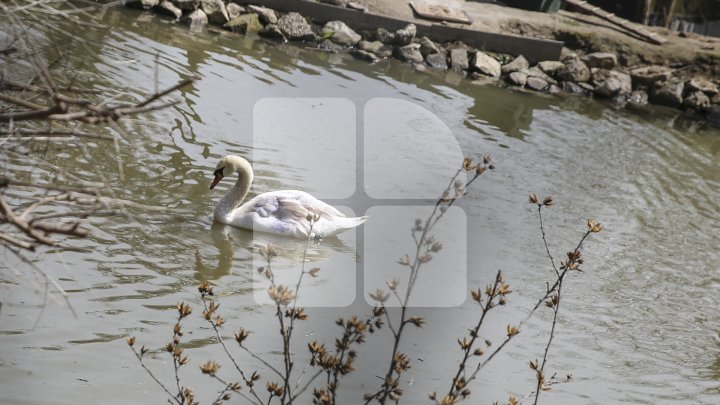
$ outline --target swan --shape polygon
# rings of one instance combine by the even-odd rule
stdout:
[[[211,191],[225,177],[237,172],[238,178],[235,184],[227,194],[218,201],[214,211],[214,218],[217,222],[246,229],[301,238],[310,237],[317,240],[335,235],[343,231],[359,226],[367,220],[366,216],[349,218],[335,208],[305,192],[296,190],[284,190],[268,192],[258,195],[241,205],[251,186],[254,176],[253,170],[249,162],[240,156],[230,155],[224,157],[217,163],[213,180],[210,186]],[[311,229],[311,219],[315,219]]]

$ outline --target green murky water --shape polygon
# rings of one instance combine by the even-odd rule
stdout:
[[[252,193],[292,187],[309,191],[349,212],[373,215],[365,227],[311,247],[308,260],[324,270],[303,289],[311,320],[299,328],[297,357],[305,356],[305,339],[333,340],[337,316],[370,311],[364,297],[397,269],[394,261],[408,249],[408,228],[432,198],[440,193],[459,156],[493,155],[498,169],[478,181],[438,235],[449,248],[434,261],[417,293],[430,308],[415,309],[428,319],[424,329],[411,332],[403,343],[414,364],[406,375],[407,403],[424,401],[429,391],[445,389],[459,353],[455,342],[477,318],[478,308],[468,303],[456,308],[468,289],[486,285],[500,268],[513,288],[510,304],[491,315],[485,336],[499,342],[507,323],[517,323],[543,292],[551,273],[527,194],[553,195],[557,203],[547,213],[549,243],[558,257],[576,243],[589,216],[603,222],[605,231],[587,243],[585,273],[570,277],[548,368],[560,376],[573,373],[575,382],[554,386],[544,403],[602,404],[611,403],[718,403],[720,399],[720,222],[720,133],[653,109],[635,114],[609,109],[605,104],[576,98],[551,98],[474,85],[450,73],[421,73],[394,61],[370,65],[348,57],[217,32],[193,33],[160,17],[128,10],[109,10],[101,21],[114,29],[63,28],[84,38],[80,44],[35,23],[32,36],[59,39],[61,45],[45,54],[51,60],[63,52],[62,69],[77,76],[77,81],[125,101],[153,92],[156,60],[160,89],[194,74],[202,79],[182,93],[180,106],[119,124],[127,135],[119,146],[124,176],[120,177],[113,145],[99,141],[88,144],[88,156],[74,142],[34,145],[5,142],[0,156],[3,174],[47,183],[59,166],[89,185],[105,181],[114,196],[166,210],[129,209],[130,216],[93,219],[91,237],[71,243],[91,252],[46,251],[30,256],[67,291],[77,317],[52,292],[43,311],[42,283],[10,254],[3,251],[2,310],[0,314],[0,389],[3,403],[164,403],[162,392],[138,366],[123,338],[131,334],[154,351],[147,364],[170,384],[173,365],[160,349],[170,337],[177,301],[189,302],[199,314],[198,281],[211,280],[216,286],[229,337],[241,325],[253,331],[248,344],[262,355],[279,362],[277,329],[269,308],[258,304],[266,286],[253,270],[259,264],[252,251],[270,241],[282,247],[278,272],[298,268],[303,244],[211,224],[211,214],[219,193],[207,190],[217,158],[230,153],[251,157],[257,174]],[[526,362],[542,356],[551,313],[541,310],[474,384],[473,401],[488,403],[531,392],[534,378]],[[354,403],[379,383],[375,376],[385,372],[389,338],[386,330],[361,348],[356,371],[342,383],[343,402]],[[216,388],[196,367],[209,358],[223,359],[220,348],[198,315],[187,321],[190,364],[183,376],[206,402],[215,397]],[[29,150],[35,158],[30,165],[23,153]],[[232,379],[230,363],[221,370]],[[253,362],[237,353],[245,365]]]

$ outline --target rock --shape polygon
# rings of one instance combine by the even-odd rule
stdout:
[[[450,50],[450,65],[453,70],[460,72],[467,70],[469,66],[468,54],[466,49],[462,47],[458,47]]]
[[[570,59],[577,59],[578,57],[577,53],[569,48],[563,47],[561,49],[559,60],[563,62]]]
[[[235,19],[245,12],[245,8],[235,3],[230,2],[225,6],[228,16],[229,20]]]
[[[343,45],[351,46],[357,44],[362,39],[361,35],[356,32],[349,27],[342,21],[331,21],[326,23],[321,32],[324,34],[333,34],[330,38],[333,42]]]
[[[248,10],[255,13],[259,16],[260,20],[264,25],[271,24],[278,24],[278,19],[277,15],[275,11],[271,9],[266,7],[253,5],[249,5]]]
[[[318,49],[333,53],[338,53],[344,51],[346,48],[341,45],[335,43],[330,40],[326,39],[321,41],[318,45]]]
[[[435,54],[428,54],[425,58],[426,63],[431,67],[438,69],[447,69],[448,67],[446,53],[433,53]],[[421,51],[422,53],[422,46]]]
[[[562,62],[556,61],[542,61],[537,64],[537,67],[550,76],[554,76],[557,70],[566,65]]]
[[[717,105],[713,105],[707,110],[706,115],[706,119],[709,124],[715,127],[720,128],[720,105],[715,104]]]
[[[370,42],[366,41],[360,41],[357,45],[358,48],[365,51],[370,52],[381,58],[385,58],[391,56],[393,52],[393,46],[386,45],[379,41],[374,41]]]
[[[579,83],[575,83],[578,85],[589,92],[592,93],[594,92],[595,88],[592,84],[585,82],[581,82]]]
[[[349,1],[346,7],[352,9],[364,12],[368,11],[368,8],[362,2],[356,1]]]
[[[229,17],[224,4],[222,0],[202,0],[201,7],[207,16],[210,23],[221,25],[229,21]]]
[[[507,75],[513,72],[524,70],[529,68],[529,63],[523,55],[520,55],[514,59],[510,62],[502,66],[501,70],[503,74]]]
[[[544,91],[550,94],[557,94],[562,93],[562,90],[558,85],[554,84],[549,84],[545,89]]]
[[[142,8],[146,10],[148,10],[159,5],[160,1],[158,0],[141,0],[139,3]]]
[[[426,57],[431,54],[436,54],[440,53],[440,51],[436,44],[426,36],[422,36],[417,42],[421,45],[420,51],[424,57]]]
[[[315,35],[310,25],[303,16],[296,12],[291,12],[284,15],[278,19],[277,25],[280,30],[288,40],[299,41],[310,41],[315,39]]]
[[[626,107],[628,103],[628,94],[627,94],[618,93],[611,97],[611,98],[610,102],[611,106],[617,109],[622,109]]]
[[[371,63],[375,63],[375,62],[379,61],[379,58],[374,54],[370,52],[362,50],[356,49],[350,50],[350,54],[357,59],[364,60]]]
[[[508,76],[509,81],[514,84],[520,86],[525,86],[526,83],[528,78],[527,74],[522,71],[512,71]]]
[[[563,91],[570,94],[589,96],[592,93],[586,89],[578,84],[574,82],[570,81],[562,81],[560,86]]]
[[[630,94],[632,90],[632,81],[630,76],[624,73],[612,70],[593,68],[592,71],[592,82],[595,86],[594,93],[607,97],[612,97],[618,94]]]
[[[646,66],[633,69],[629,72],[635,85],[642,85],[650,87],[657,81],[668,81],[672,75],[672,71],[670,68],[663,66]]]
[[[618,63],[618,57],[614,53],[606,52],[596,52],[585,55],[582,59],[588,67],[593,68],[593,67],[597,68],[610,69],[614,68]]]
[[[276,24],[267,24],[257,33],[261,36],[272,39],[276,39],[285,41],[286,39],[283,33]]]
[[[320,3],[322,3],[334,5],[342,7],[346,7],[349,1],[350,0],[319,0]]]
[[[688,108],[699,112],[703,112],[710,108],[710,99],[704,92],[700,91],[693,91],[683,100],[682,105],[686,109]]]
[[[546,74],[539,68],[535,66],[528,69],[523,70],[522,72],[526,74],[529,77],[535,77],[540,78],[549,83],[556,83],[556,81],[552,78]]]
[[[182,21],[189,23],[191,26],[195,26],[204,25],[208,23],[208,19],[206,14],[200,9],[197,9],[187,15],[182,17]]]
[[[650,101],[654,103],[679,108],[683,102],[683,96],[684,83],[675,77],[668,80],[655,82],[650,92]]]
[[[263,30],[263,25],[260,23],[258,14],[254,13],[247,14],[242,14],[234,18],[225,24],[224,26],[232,31],[244,34],[249,33],[258,33]],[[231,3],[231,5],[235,3]]]
[[[591,76],[591,71],[585,63],[578,59],[568,59],[563,66],[557,69],[554,76],[556,79],[561,80],[579,82],[585,82],[589,80]]]
[[[717,94],[713,96],[711,98],[711,104],[720,104],[720,94]]]
[[[197,9],[200,5],[200,0],[171,0],[174,5],[178,8],[184,11],[193,11]]]
[[[542,91],[546,89],[546,88],[549,84],[547,81],[541,78],[532,76],[528,76],[526,81],[525,86],[526,87],[532,90],[538,91]]]
[[[182,15],[182,10],[176,6],[169,0],[165,0],[160,3],[159,9],[162,13],[168,15],[173,16],[177,19],[180,19]]]
[[[402,61],[420,63],[424,61],[424,59],[420,51],[420,44],[410,44],[403,46],[395,48],[395,57]]]
[[[378,28],[376,32],[376,39],[381,42],[385,44],[393,44],[395,41],[395,34],[383,28]]]
[[[633,106],[642,106],[648,104],[648,95],[645,91],[641,90],[634,90],[628,97],[628,103]]]
[[[693,78],[686,83],[685,87],[687,91],[699,91],[703,92],[707,95],[711,96],[715,95],[719,93],[718,86],[714,83],[704,78]]]
[[[395,44],[401,46],[409,45],[415,37],[417,30],[416,26],[413,24],[409,24],[403,28],[396,31],[394,37],[395,35]]]
[[[478,51],[474,56],[470,65],[470,70],[481,73],[488,76],[495,77],[499,77],[501,74],[501,65],[498,61],[486,54],[482,52]]]

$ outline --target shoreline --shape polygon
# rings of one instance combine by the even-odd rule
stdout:
[[[429,28],[448,25],[404,18],[386,7],[400,7],[391,0],[368,0],[364,2],[344,0],[321,0],[320,4],[297,0],[286,4],[282,12],[256,3],[279,3],[272,0],[245,1],[201,0],[128,0],[126,6],[157,12],[189,25],[194,29],[210,24],[238,34],[254,33],[273,40],[309,44],[328,52],[345,52],[370,63],[382,63],[383,59],[393,58],[409,64],[418,70],[452,70],[470,80],[549,94],[566,94],[605,99],[615,108],[638,107],[649,104],[671,107],[691,118],[703,120],[712,126],[720,127],[720,55],[716,65],[714,54],[688,54],[692,59],[683,63],[680,50],[674,59],[663,59],[652,52],[673,51],[672,44],[651,49],[651,53],[643,52],[644,46],[613,48],[616,38],[604,40],[605,50],[590,40],[584,47],[562,48],[557,59],[535,61],[522,55],[484,51],[458,40],[441,42],[427,35],[436,32],[453,32],[451,38],[471,37],[478,32],[483,49],[492,48],[481,41],[496,40],[505,41],[519,39],[522,48],[544,46],[545,50],[535,55],[553,55],[554,41],[519,37],[512,33],[506,35],[469,29],[433,30]],[[540,22],[510,19],[512,28],[524,24],[542,32],[547,22],[570,14],[554,15],[511,9],[494,5],[498,26],[508,23],[498,13],[507,13],[514,18],[540,18]],[[347,20],[360,21],[371,6],[375,8],[359,30],[334,17],[349,16]],[[483,3],[467,3],[472,12],[491,5]],[[574,35],[579,36],[583,27],[579,26]],[[708,63],[696,63],[698,57]],[[387,26],[373,26],[385,21]]]

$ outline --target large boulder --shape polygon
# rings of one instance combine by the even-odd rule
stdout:
[[[554,77],[559,80],[579,82],[584,82],[589,80],[591,76],[591,71],[585,63],[578,59],[571,58],[566,61],[563,66],[556,70]]]
[[[431,54],[436,54],[440,53],[440,51],[436,44],[426,36],[422,36],[424,37],[419,38],[417,42],[421,45],[420,52],[426,57]]]
[[[409,24],[403,28],[396,31],[394,36],[396,45],[403,46],[407,45],[411,43],[415,37],[417,30],[416,26],[413,24]]]
[[[448,67],[447,59],[446,55],[443,51],[442,53],[438,53],[430,54],[425,57],[425,62],[431,67],[438,69],[447,69]],[[422,46],[421,51],[422,53]]]
[[[612,70],[593,68],[592,71],[592,82],[595,87],[594,92],[599,95],[606,97],[613,97],[619,94],[630,94],[632,91],[632,80],[630,76],[624,73]]]
[[[525,87],[535,91],[542,91],[546,90],[550,83],[540,77],[528,76],[525,85]]]
[[[519,86],[525,86],[526,82],[527,82],[528,76],[525,72],[521,71],[512,71],[514,72],[510,72],[508,76],[508,80],[512,83]]]
[[[537,64],[537,67],[550,76],[554,76],[557,71],[566,65],[562,62],[558,61],[542,61]]]
[[[202,0],[201,7],[207,16],[210,23],[221,25],[229,21],[229,16],[226,10],[225,5],[222,0]]]
[[[523,55],[520,55],[514,59],[510,62],[502,66],[501,70],[503,74],[507,75],[511,73],[523,70],[529,68],[529,63]]]
[[[714,83],[704,78],[698,78],[693,78],[686,83],[685,88],[688,91],[701,91],[707,95],[711,96],[715,95],[719,93],[718,86]]]
[[[683,100],[682,105],[684,108],[688,108],[699,112],[703,112],[710,108],[710,98],[706,94],[701,91],[693,91]]]
[[[381,27],[377,29],[375,36],[377,40],[385,44],[391,44],[395,43],[395,34]]]
[[[229,20],[235,19],[244,13],[245,13],[246,9],[242,6],[235,3],[230,2],[225,6],[228,16]]]
[[[549,76],[538,67],[536,66],[535,66],[528,69],[523,70],[522,72],[526,74],[529,77],[535,77],[540,78],[549,83],[555,84],[556,82],[553,78]]]
[[[611,69],[615,67],[618,63],[618,59],[616,54],[607,52],[596,52],[585,55],[582,59],[589,68],[596,68]]]
[[[284,15],[278,19],[277,25],[280,30],[288,40],[297,41],[309,41],[315,39],[315,35],[310,25],[303,16],[296,12],[291,12]]]
[[[466,48],[462,47],[458,47],[450,50],[449,55],[450,61],[450,65],[452,69],[458,72],[462,72],[468,69],[469,65],[468,53]]]
[[[224,25],[224,26],[232,31],[244,34],[249,33],[258,33],[263,30],[263,26],[259,20],[259,16],[255,13],[250,13],[246,14],[242,14],[232,19]],[[235,3],[231,3],[231,5]]]
[[[651,89],[650,96],[651,103],[659,104],[679,108],[683,102],[683,97],[684,83],[680,80],[676,78],[672,78],[668,80],[655,82],[655,83]]]
[[[333,35],[329,38],[334,42],[343,45],[352,46],[357,44],[362,39],[361,35],[356,32],[349,27],[342,21],[329,21],[322,29],[322,33],[326,35]]]
[[[253,5],[249,5],[248,10],[255,13],[259,16],[260,20],[264,25],[271,24],[278,24],[278,19],[277,15],[275,11],[271,9],[266,7]]]
[[[420,51],[420,44],[411,43],[407,45],[395,48],[395,57],[402,61],[420,63],[424,61],[423,56]]]
[[[379,41],[366,41],[362,40],[358,42],[357,47],[362,50],[372,53],[379,57],[384,58],[391,56],[393,52],[393,46],[386,45]]]
[[[631,77],[634,84],[650,87],[656,82],[669,80],[672,76],[672,70],[665,66],[657,66],[653,65],[651,66],[646,66],[633,69],[630,72]]]
[[[499,77],[501,74],[501,64],[497,60],[482,52],[478,51],[473,57],[470,66],[470,70],[489,76],[494,77]]]

